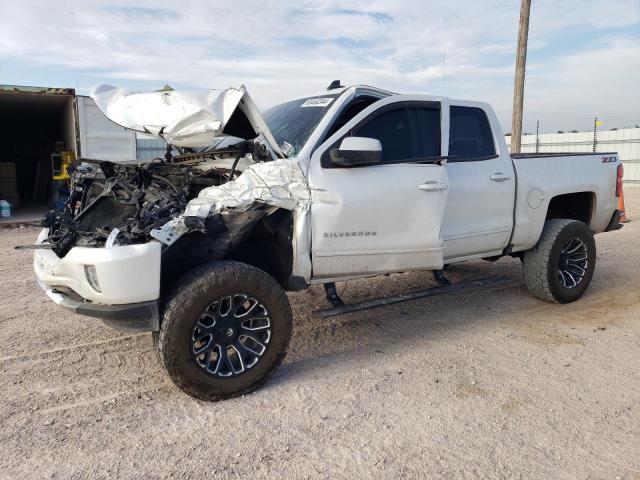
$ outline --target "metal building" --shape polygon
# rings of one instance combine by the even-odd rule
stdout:
[[[139,160],[148,160],[156,158],[162,158],[165,156],[167,145],[165,141],[155,137],[141,133],[136,133],[136,158]]]

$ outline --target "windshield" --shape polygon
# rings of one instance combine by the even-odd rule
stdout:
[[[314,97],[308,97],[288,102],[272,107],[263,114],[267,124],[278,144],[288,156],[295,156],[302,148],[328,109],[333,103],[339,94],[333,94]]]

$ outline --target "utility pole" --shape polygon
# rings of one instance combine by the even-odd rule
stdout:
[[[530,8],[531,0],[521,0],[521,4],[519,24],[519,31],[517,49],[514,87],[512,121],[511,140],[511,153],[519,153],[521,146],[522,124],[524,86],[529,22]]]

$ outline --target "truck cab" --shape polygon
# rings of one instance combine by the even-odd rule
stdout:
[[[487,104],[451,100],[447,98],[411,95],[393,95],[377,101],[349,120],[317,147],[308,160],[308,176],[312,191],[326,191],[337,197],[335,203],[317,202],[312,205],[312,239],[313,277],[320,278],[338,274],[353,275],[397,271],[408,267],[434,269],[453,261],[501,254],[508,245],[513,225],[513,203],[515,184],[512,161],[502,136],[492,109]],[[375,165],[353,166],[332,164],[330,154],[346,137],[377,138],[383,146],[381,161]],[[352,231],[376,232],[375,236],[343,236]],[[381,261],[373,267],[365,258],[375,254]],[[394,215],[379,216],[383,210]],[[342,122],[339,114],[334,122]],[[358,266],[358,258],[365,260]]]

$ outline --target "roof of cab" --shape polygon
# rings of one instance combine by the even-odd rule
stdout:
[[[327,89],[317,92],[299,96],[288,101],[292,101],[312,97],[320,97],[330,95],[341,95],[349,90],[356,89],[367,90],[380,93],[385,96],[398,95],[398,92],[394,92],[374,86],[363,84],[355,84],[357,85],[344,86],[337,88]],[[463,99],[447,97],[446,96],[422,94],[412,92],[407,94],[424,95],[435,101],[446,101],[465,102],[482,103],[475,100]]]

